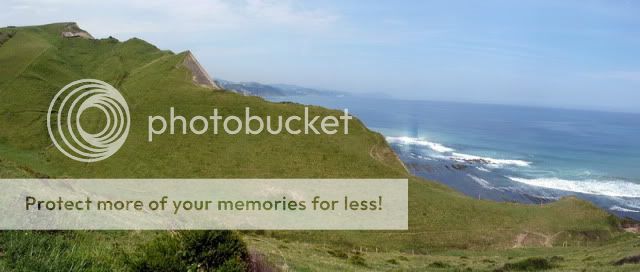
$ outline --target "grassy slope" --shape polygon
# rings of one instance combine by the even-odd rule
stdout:
[[[195,86],[188,71],[180,65],[184,55],[161,50],[137,38],[122,42],[107,40],[64,39],[59,36],[63,23],[43,26],[19,28],[0,48],[0,63],[0,67],[0,178],[32,176],[104,178],[130,177],[215,178],[227,177],[260,178],[278,177],[355,178],[410,177],[410,230],[405,232],[280,232],[272,234],[277,238],[327,244],[337,248],[360,246],[390,251],[428,252],[433,249],[504,248],[512,246],[517,235],[525,231],[558,236],[551,242],[558,243],[607,238],[618,234],[606,213],[585,202],[570,198],[542,207],[475,200],[464,196],[440,184],[408,176],[380,135],[370,131],[359,122],[351,126],[349,135],[316,136],[266,135],[173,135],[159,136],[151,143],[147,142],[147,115],[168,115],[169,107],[174,106],[179,114],[187,116],[211,114],[212,107],[216,107],[224,114],[244,115],[244,107],[250,107],[253,114],[266,116],[301,114],[302,105],[270,103],[255,97],[247,97],[225,92],[217,92]],[[132,126],[128,140],[120,151],[107,160],[91,164],[79,163],[68,159],[52,147],[46,132],[46,110],[53,95],[64,85],[80,78],[96,78],[109,82],[122,92],[129,105],[132,115]],[[340,114],[320,107],[312,107],[313,114]],[[89,116],[87,125],[100,122],[99,116]]]
[[[431,251],[427,254],[420,254],[409,251],[397,251],[393,250],[385,251],[371,247],[336,248],[327,244],[317,243],[309,243],[297,240],[287,240],[273,238],[270,234],[264,235],[249,234],[245,236],[245,240],[253,247],[264,253],[278,267],[292,267],[297,271],[454,271],[494,271],[509,263],[513,263],[533,257],[545,258],[553,264],[551,271],[638,271],[639,265],[629,265],[615,266],[611,264],[624,257],[640,253],[640,239],[628,234],[609,241],[606,245],[594,246],[575,245],[566,247],[532,247],[513,249],[461,250],[452,249],[437,251]],[[360,262],[356,262],[357,256],[361,257]]]
[[[63,39],[54,33],[41,32],[41,28],[28,28],[20,31],[0,49],[0,62],[12,62],[16,52],[12,49],[31,42],[23,37],[44,36],[50,44],[40,47],[47,49],[30,51],[19,61],[21,73],[10,71],[0,83],[0,95],[5,102],[0,109],[1,115],[0,124],[4,129],[0,133],[0,143],[22,156],[26,152],[38,153],[31,162],[14,158],[17,162],[54,176],[91,177],[240,177],[354,177],[364,174],[368,177],[399,176],[399,163],[393,168],[383,167],[369,156],[369,147],[382,140],[359,123],[352,126],[349,135],[320,136],[312,137],[284,135],[233,136],[212,134],[156,137],[153,143],[147,143],[147,116],[161,114],[167,116],[169,107],[175,106],[177,112],[186,116],[209,115],[214,106],[224,115],[230,114],[242,116],[247,106],[256,114],[287,115],[302,113],[303,107],[293,105],[268,103],[259,98],[241,96],[225,92],[215,92],[191,85],[189,72],[180,65],[184,55],[161,51],[141,40],[133,39],[122,43],[106,40]],[[67,83],[82,78],[97,78],[111,83],[122,92],[128,102],[132,115],[132,128],[128,139],[122,150],[108,160],[91,164],[78,163],[67,159],[50,145],[45,125],[45,112],[54,93]],[[321,115],[339,113],[313,106],[311,113]],[[172,160],[178,162],[168,164]]]

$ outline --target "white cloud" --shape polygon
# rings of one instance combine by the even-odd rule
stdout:
[[[320,30],[330,26],[337,20],[338,16],[323,10],[312,8],[304,8],[297,6],[291,1],[275,1],[253,0],[240,1],[222,0],[190,0],[182,1],[160,0],[148,1],[138,0],[86,1],[72,0],[68,1],[52,0],[10,0],[9,5],[12,11],[3,21],[10,24],[19,25],[28,25],[67,21],[75,21],[99,37],[111,34],[158,33],[166,32],[171,33],[179,32],[204,33],[208,31],[253,31],[275,26],[290,31],[297,31],[304,32]]]
[[[248,0],[246,8],[247,14],[274,23],[300,26],[315,27],[324,27],[336,21],[338,17],[325,11],[317,10],[295,10],[291,1],[256,0]]]

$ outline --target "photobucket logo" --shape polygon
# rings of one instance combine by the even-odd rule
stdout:
[[[306,135],[317,135],[321,134],[332,135],[342,131],[345,135],[349,134],[349,121],[354,118],[348,113],[348,109],[344,109],[343,115],[335,116],[331,115],[323,116],[314,115],[310,112],[309,107],[304,107],[304,111],[300,115],[282,116],[283,115],[273,116],[267,115],[266,118],[252,114],[250,108],[246,106],[243,116],[229,115],[224,116],[220,114],[217,108],[213,108],[212,115],[208,116],[197,115],[190,118],[176,114],[174,106],[169,109],[169,117],[159,116],[148,116],[148,142],[152,142],[155,135],[163,135],[169,127],[169,134],[186,134],[190,133],[198,135],[209,133],[216,135],[220,132],[230,135],[234,135],[243,133],[247,135],[257,135],[266,132],[272,135],[280,134],[284,132],[293,135],[303,134]]]
[[[128,135],[130,126],[130,115],[128,106],[123,96],[112,86],[102,81],[93,79],[83,79],[72,82],[61,89],[54,97],[50,104],[47,115],[47,126],[50,137],[57,148],[68,157],[77,161],[86,162],[94,162],[106,159],[118,151],[125,141]],[[81,125],[81,116],[87,109],[97,109],[104,113],[106,121],[105,127],[97,133],[91,133],[84,130]]]

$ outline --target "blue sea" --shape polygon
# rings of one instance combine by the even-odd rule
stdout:
[[[288,97],[266,97],[272,101],[287,101],[323,106],[335,109],[346,109],[365,123],[370,129],[382,133],[389,143],[413,174],[441,182],[472,197],[502,201],[514,201],[528,203],[544,203],[556,200],[564,196],[573,195],[590,201],[619,216],[640,219],[640,114],[606,112],[515,106],[443,102],[400,100],[385,98],[372,98],[364,96],[292,96]]]

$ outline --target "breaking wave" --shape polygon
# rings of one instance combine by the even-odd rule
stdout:
[[[531,162],[522,160],[506,159],[498,159],[494,158],[477,156],[473,155],[455,152],[456,150],[438,143],[428,141],[423,138],[418,138],[402,136],[403,137],[386,137],[388,142],[397,144],[406,145],[424,146],[438,153],[443,154],[434,157],[453,160],[460,162],[474,162],[488,165],[493,167],[512,166],[516,166],[523,167],[530,166]]]
[[[406,144],[413,145],[424,146],[428,147],[434,151],[441,153],[453,152],[455,150],[438,143],[430,142],[422,138],[416,138],[408,137],[402,136],[404,137],[386,137],[387,141],[390,143]]]
[[[624,208],[619,206],[613,206],[608,209],[610,210],[616,211],[623,212],[640,213],[640,211],[631,209]]]
[[[486,180],[470,174],[467,174],[467,176],[484,188],[489,189],[494,189],[495,187],[493,186]]]
[[[453,152],[451,159],[458,161],[473,162],[478,162],[497,167],[510,165],[515,166],[525,167],[530,166],[531,162],[526,161],[522,160],[506,159],[497,159],[488,157],[484,157],[472,155]]]
[[[546,188],[580,193],[594,195],[600,195],[616,197],[621,197],[640,198],[640,184],[630,182],[621,180],[570,180],[555,178],[536,178],[530,179],[514,177],[507,177],[511,180],[516,182],[534,186]]]

